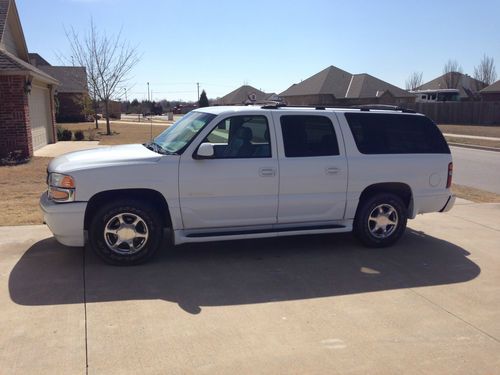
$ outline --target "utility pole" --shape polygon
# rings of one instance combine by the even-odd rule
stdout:
[[[127,90],[128,89],[124,88],[125,98],[126,101],[128,101],[127,94]]]
[[[197,93],[198,103],[200,98],[199,89],[199,82],[195,83],[197,84]]]
[[[148,92],[148,104],[150,107],[150,111],[151,109],[151,102],[150,91],[150,87],[149,82],[147,82]],[[150,137],[151,141],[153,140],[152,131],[152,118],[151,113],[149,113],[150,121]]]

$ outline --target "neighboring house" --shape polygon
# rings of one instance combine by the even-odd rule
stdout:
[[[480,91],[480,94],[483,101],[495,101],[500,102],[500,80],[488,86]]]
[[[57,90],[57,99],[56,122],[81,122],[87,120],[84,111],[85,100],[88,95],[87,76],[85,67],[69,66],[52,66],[37,53],[29,53],[31,64],[55,78],[61,83]]]
[[[486,86],[484,83],[473,78],[468,75],[458,72],[449,72],[451,73],[446,73],[416,88],[416,90],[426,90],[449,89],[459,89],[460,100],[471,100],[478,99],[478,92]]]
[[[402,105],[406,103],[413,103],[415,100],[415,96],[406,91],[384,81],[365,73],[361,74],[353,74],[333,66],[331,66],[297,84],[294,84],[279,95],[290,105],[346,106],[370,104],[379,104]]]
[[[121,119],[122,105],[123,104],[119,101],[110,100],[108,104],[109,116],[110,118],[115,119]],[[102,102],[100,102],[99,107],[99,109],[103,116],[103,119],[105,116],[105,104]]]
[[[33,156],[33,151],[45,145],[56,141],[54,111],[54,94],[58,84],[57,80],[29,63],[28,51],[15,2],[14,0],[0,0],[0,157],[5,156],[12,152],[16,152],[25,157]]]
[[[247,85],[243,85],[235,90],[220,98],[216,101],[216,105],[243,105],[257,103],[262,103],[270,101],[278,101],[281,99],[274,93],[266,93],[259,90],[251,86]]]

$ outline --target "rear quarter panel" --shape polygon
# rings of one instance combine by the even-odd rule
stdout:
[[[361,193],[372,184],[392,182],[408,184],[412,193],[412,198],[409,209],[409,217],[413,218],[420,213],[440,211],[445,205],[450,195],[450,190],[446,188],[448,168],[448,164],[452,161],[451,154],[386,154],[382,155],[362,154],[358,149],[346,119],[342,112],[337,114],[345,142],[349,173],[346,212],[345,218],[350,219],[354,218]]]

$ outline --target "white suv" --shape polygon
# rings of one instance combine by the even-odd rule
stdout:
[[[455,200],[451,193],[452,159],[448,145],[436,125],[425,116],[402,110],[306,108],[269,105],[202,108],[188,113],[150,143],[109,147],[70,153],[54,159],[48,166],[48,192],[43,194],[40,202],[45,221],[59,242],[69,246],[83,246],[87,240],[92,249],[107,262],[118,264],[136,264],[149,258],[161,245],[165,230],[171,231],[174,244],[197,242],[353,231],[364,245],[375,247],[387,246],[395,243],[405,230],[407,219],[423,213],[450,210]]]

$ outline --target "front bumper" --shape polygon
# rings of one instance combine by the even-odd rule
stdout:
[[[43,193],[40,198],[40,207],[43,213],[44,221],[52,232],[57,241],[66,246],[84,246],[85,241],[84,232],[84,219],[87,202],[56,203],[48,199],[47,193]]]

